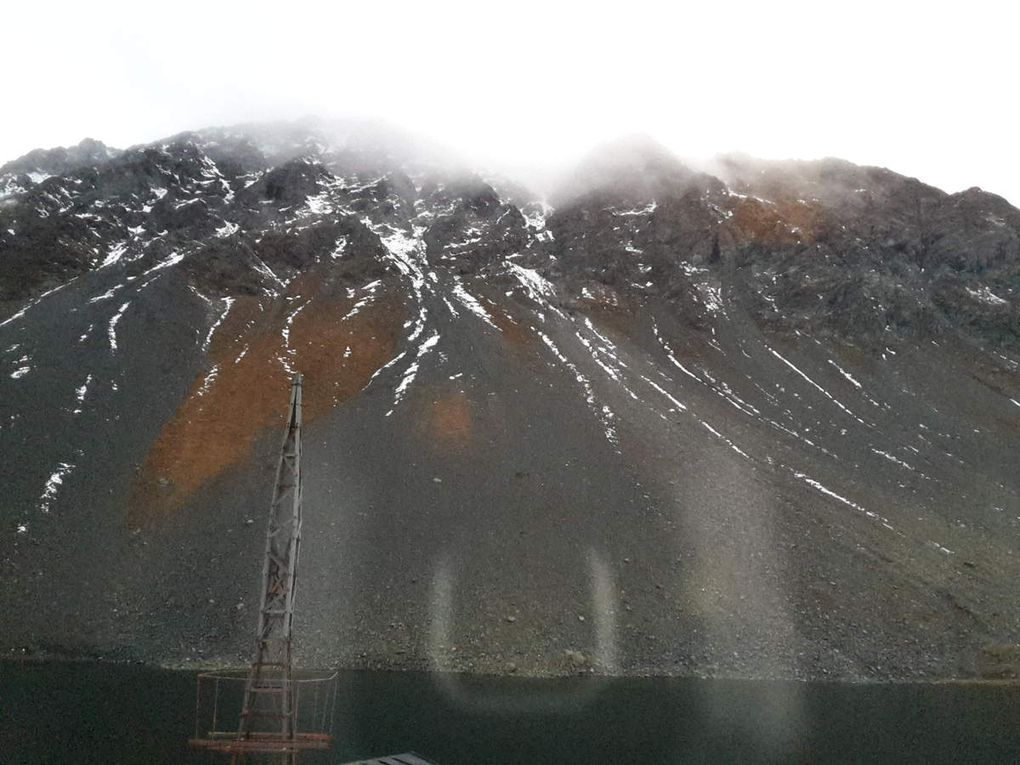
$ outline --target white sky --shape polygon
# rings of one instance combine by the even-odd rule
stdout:
[[[120,147],[211,124],[309,115],[378,117],[435,138],[482,162],[536,172],[561,168],[597,143],[630,133],[648,133],[683,156],[698,158],[735,149],[766,158],[839,156],[859,163],[883,165],[954,192],[976,184],[1020,204],[1020,160],[1017,153],[1020,4],[1013,2],[837,2],[681,2],[488,2],[251,2],[34,2],[5,6],[0,162],[40,146],[67,145],[87,135]]]

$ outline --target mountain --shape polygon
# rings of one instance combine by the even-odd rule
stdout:
[[[741,156],[719,157],[711,174],[694,170],[643,138],[598,149],[547,203],[507,182],[466,172],[435,148],[369,124],[308,122],[201,130],[117,152],[87,141],[76,149],[32,152],[0,169],[0,432],[4,493],[0,505],[0,605],[8,616],[0,645],[9,654],[88,655],[172,664],[244,662],[250,653],[264,530],[290,374],[305,374],[305,517],[296,647],[302,663],[544,674],[576,671],[859,679],[966,677],[983,671],[998,646],[1020,642],[1020,614],[1012,584],[1020,573],[1020,483],[1015,460],[1020,413],[1020,211],[980,189],[952,195],[889,171],[840,161],[764,162]]]

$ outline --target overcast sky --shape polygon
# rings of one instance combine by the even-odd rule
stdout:
[[[194,128],[233,122],[308,115],[377,117],[437,139],[481,162],[506,167],[558,168],[598,143],[626,133],[647,133],[682,155],[696,159],[735,150],[766,158],[839,156],[859,163],[883,165],[953,192],[977,185],[1020,204],[1020,159],[1017,154],[1020,9],[1015,2],[766,2],[553,2],[298,2],[79,2],[64,4],[36,1],[5,6],[3,101],[0,162],[36,147],[71,144],[88,135],[120,147]]]

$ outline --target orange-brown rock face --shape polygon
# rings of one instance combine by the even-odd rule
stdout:
[[[305,375],[304,421],[312,422],[363,389],[375,371],[393,357],[404,311],[398,299],[383,293],[358,307],[355,299],[337,295],[316,275],[310,274],[296,281],[285,296],[274,301],[243,297],[235,303],[214,336],[210,353],[210,370],[196,379],[188,396],[156,440],[145,461],[130,512],[132,523],[153,520],[181,506],[192,494],[247,458],[256,439],[266,430],[281,425],[292,370]]]
[[[768,203],[752,198],[742,198],[735,205],[729,225],[740,238],[768,246],[779,247],[800,244],[811,244],[820,236],[822,225],[821,216],[817,207],[799,200],[789,200],[772,203]]]

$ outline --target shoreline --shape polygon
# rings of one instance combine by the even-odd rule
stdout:
[[[610,674],[591,668],[567,672],[531,672],[525,671],[501,672],[466,670],[451,668],[439,669],[413,666],[352,664],[328,666],[305,666],[299,664],[294,668],[298,671],[336,671],[340,673],[384,673],[454,677],[469,681],[479,680],[564,681],[572,680],[585,681],[621,682],[641,680],[658,681],[695,681],[741,683],[775,683],[805,685],[877,686],[966,686],[1009,687],[1020,686],[1020,677],[901,677],[873,678],[846,676],[842,677],[805,677],[724,673],[697,673],[634,672]],[[0,666],[21,665],[102,665],[137,668],[157,671],[198,673],[209,672],[241,672],[248,668],[247,664],[223,662],[154,662],[138,659],[112,658],[100,656],[75,656],[37,653],[23,656],[0,655]]]

